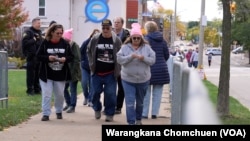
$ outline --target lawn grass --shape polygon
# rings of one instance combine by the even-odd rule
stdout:
[[[29,96],[28,97],[25,91],[26,89],[26,84],[25,80],[26,76],[26,71],[24,70],[9,70],[8,73],[8,96],[9,94],[8,101],[8,108],[4,108],[0,107],[0,131],[11,126],[14,126],[25,121],[29,119],[30,116],[37,114],[42,111],[41,110],[41,95]],[[250,111],[245,107],[238,101],[232,97],[230,97],[230,115],[226,117],[221,118],[224,125],[225,124],[231,125],[246,124],[250,124]],[[205,80],[203,81],[209,92],[209,95],[213,104],[216,106],[217,98],[217,94],[218,88],[214,85],[208,81]],[[81,87],[79,82],[78,85],[78,93],[82,93]]]
[[[26,71],[24,70],[9,70],[8,73],[8,107],[1,107],[0,105],[0,131],[1,131],[5,128],[12,126],[14,126],[25,121],[29,119],[30,116],[37,114],[41,112],[41,95],[28,96],[26,93]],[[81,93],[81,87],[79,82],[78,85],[78,93]]]
[[[230,97],[229,104],[229,111],[230,111],[229,115],[225,117],[221,117],[221,122],[222,120],[223,124],[230,125],[237,125],[242,124],[240,125],[250,124],[250,111],[245,107],[236,99],[232,97]],[[209,95],[211,100],[215,107],[217,105],[217,101],[218,87],[210,82],[206,80],[203,81],[209,92]]]

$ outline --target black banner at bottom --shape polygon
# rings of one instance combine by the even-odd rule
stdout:
[[[168,139],[174,139],[182,137],[196,139],[202,139],[202,138],[206,139],[229,140],[229,139],[246,140],[250,140],[250,125],[102,125],[102,140],[105,141],[116,139],[122,139],[128,141],[140,141],[148,139],[157,139],[157,141],[162,141]]]

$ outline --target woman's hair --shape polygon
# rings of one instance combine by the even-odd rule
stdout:
[[[57,24],[55,23],[51,25],[48,29],[45,35],[45,39],[49,41],[50,39],[51,41],[52,36],[52,32],[53,32],[58,29],[60,28],[60,30],[61,28],[63,33],[64,31],[63,26],[61,24]]]
[[[145,29],[147,33],[149,33],[154,32],[158,30],[158,28],[157,24],[153,21],[147,21],[144,26]]]
[[[142,35],[141,38],[139,46],[141,46],[145,44],[149,44],[148,43],[143,37]],[[131,43],[132,45],[132,37],[131,36],[127,38],[124,42],[124,44]]]

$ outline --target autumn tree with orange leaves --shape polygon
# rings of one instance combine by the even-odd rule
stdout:
[[[24,22],[27,20],[28,16],[28,12],[25,12],[25,10],[22,6],[23,0],[1,0],[0,3],[0,40],[10,40],[14,38],[14,34],[15,30],[14,29],[18,27]]]

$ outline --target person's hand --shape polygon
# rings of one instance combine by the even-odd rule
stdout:
[[[66,58],[64,57],[58,58],[60,59],[59,63],[60,62],[64,63],[66,60]]]
[[[133,53],[132,56],[132,58],[138,58],[138,55]]]
[[[50,55],[49,57],[49,61],[57,61],[58,57],[54,55]]]
[[[144,56],[142,55],[132,54],[132,58],[136,58],[142,61],[143,59],[144,61]]]
[[[142,55],[138,55],[138,59],[142,61],[143,59],[144,61],[144,56]]]

